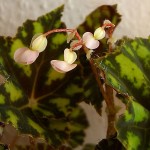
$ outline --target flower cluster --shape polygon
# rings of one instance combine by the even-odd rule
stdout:
[[[73,69],[78,65],[74,63],[76,61],[77,57],[76,51],[80,49],[82,47],[86,47],[86,49],[85,51],[87,59],[91,59],[91,55],[94,49],[98,48],[100,44],[99,40],[100,40],[107,36],[110,38],[111,38],[112,32],[114,28],[114,24],[112,24],[109,20],[105,20],[102,26],[96,29],[93,34],[90,32],[85,32],[82,37],[82,39],[76,30],[68,29],[57,29],[46,32],[48,33],[43,34],[41,33],[34,36],[31,41],[30,48],[28,48],[26,47],[17,49],[14,54],[14,60],[18,63],[20,63],[26,65],[32,64],[38,57],[40,53],[44,51],[47,45],[47,40],[46,36],[47,36],[52,33],[57,32],[71,32],[68,36],[67,42],[69,43],[71,40],[70,47],[71,48],[66,48],[64,51],[64,60],[51,60],[51,62],[50,62],[53,68],[57,71],[61,73],[65,73]],[[106,32],[105,29],[107,28],[111,29]],[[77,39],[78,40],[73,40],[74,38],[75,36]],[[110,42],[111,42],[111,40],[107,41]]]

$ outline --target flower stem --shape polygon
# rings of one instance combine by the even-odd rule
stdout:
[[[69,32],[73,33],[74,32],[76,37],[78,40],[78,42],[71,47],[73,49],[78,46],[83,45],[83,42],[81,37],[77,31],[76,29],[54,29],[49,31],[45,33],[44,32],[44,36],[47,36],[53,33],[64,32]]]
[[[47,36],[53,33],[64,32],[75,32],[76,39],[77,38],[80,42],[82,40],[81,36],[79,34],[76,29],[54,29],[49,31],[43,34],[46,36]]]
[[[114,105],[113,90],[113,88],[109,87],[111,86],[105,85],[105,91],[103,85],[100,79],[99,80],[99,75],[96,69],[96,65],[95,67],[93,60],[91,58],[90,61],[91,68],[94,74],[96,80],[99,87],[100,91],[102,94],[107,106],[108,110],[108,123],[107,134],[107,138],[109,138],[114,135],[116,131],[114,127],[114,125],[116,113]]]

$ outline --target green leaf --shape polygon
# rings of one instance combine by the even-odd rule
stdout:
[[[109,20],[117,26],[121,19],[120,20],[120,15],[118,14],[116,9],[117,5],[110,6],[108,5],[104,5],[100,7],[99,7],[87,16],[85,20],[77,29],[78,31],[81,35],[85,33],[86,32],[90,32],[94,33],[95,29],[101,26],[102,25],[104,20],[107,19]],[[85,95],[84,101],[88,103],[90,103],[95,106],[96,110],[100,113],[101,104],[103,99],[103,98],[99,90],[97,83],[90,67],[90,65],[87,59],[84,54],[80,52],[79,58],[80,60],[81,68],[84,85],[84,97]],[[107,47],[106,40],[102,40],[101,42],[101,46],[96,50],[94,50],[94,54],[95,56],[102,55],[103,51],[106,51],[106,45]]]
[[[61,144],[66,143],[70,146],[75,147],[78,145],[82,144],[84,136],[84,131],[88,125],[85,114],[82,109],[78,106],[76,102],[80,101],[83,92],[82,83],[78,69],[66,74],[60,74],[53,70],[50,66],[50,60],[55,59],[63,59],[63,51],[66,46],[66,34],[62,33],[57,33],[52,35],[48,37],[48,43],[47,47],[45,51],[41,53],[36,62],[31,65],[26,66],[15,63],[13,57],[15,50],[21,47],[28,47],[33,36],[37,33],[42,33],[52,29],[61,28],[66,28],[64,24],[60,20],[63,7],[60,7],[55,10],[45,15],[38,18],[37,21],[33,21],[29,20],[25,22],[23,26],[19,28],[15,38],[6,37],[8,38],[0,37],[0,62],[2,66],[0,70],[10,77],[9,78],[8,81],[4,84],[0,86],[0,121],[7,123],[11,123],[20,133],[25,134],[31,135],[34,137],[39,137],[43,138],[48,141],[49,144],[56,146],[63,145]]]
[[[150,148],[150,112],[141,105],[138,103],[134,101],[129,101],[128,106],[128,108],[123,116],[120,117],[116,124],[116,127],[118,131],[118,139],[120,140],[127,150],[149,150]]]
[[[106,79],[106,83],[110,85],[120,93],[129,97],[133,97],[134,100],[138,102],[142,105],[147,109],[150,110],[150,39],[137,38],[134,40],[125,39],[123,43],[120,47],[117,48],[115,52],[105,56],[105,57],[98,59],[95,60],[97,64],[97,66],[105,72]]]

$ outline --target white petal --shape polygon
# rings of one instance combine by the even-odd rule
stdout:
[[[99,41],[94,38],[92,33],[88,32],[87,32],[83,34],[83,42],[84,42],[86,47],[90,49],[96,49],[99,45]]]
[[[66,48],[64,51],[64,61],[68,63],[68,64],[72,64],[74,61],[75,63],[75,61],[77,58],[77,54],[70,49]]]
[[[31,40],[31,45],[30,46],[32,50],[40,52],[44,51],[47,45],[47,38],[42,34],[36,34],[35,36],[34,34],[32,41]]]
[[[93,34],[90,32],[85,32],[82,37],[84,43],[85,42],[86,43],[89,39],[93,38]]]
[[[35,34],[32,38],[31,43],[37,38],[41,35],[42,35],[42,33],[39,33]]]
[[[64,61],[57,60],[53,60],[50,62],[54,70],[56,70],[56,71],[61,73],[65,73],[73,69],[78,65],[76,64],[69,64]]]
[[[105,36],[105,30],[102,28],[100,27],[96,29],[94,33],[94,37],[96,40],[100,40],[104,38]]]
[[[24,48],[20,48],[15,51],[14,56],[14,60],[18,63],[26,65],[33,63],[37,58],[39,56],[39,52],[35,51],[33,51],[25,47]]]

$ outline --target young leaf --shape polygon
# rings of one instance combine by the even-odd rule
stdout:
[[[128,105],[128,109],[126,111],[123,116],[120,117],[116,124],[116,127],[118,131],[118,138],[125,147],[126,149],[131,150],[149,150],[150,148],[150,112],[141,105],[138,103],[134,101],[129,101]]]
[[[134,100],[135,100],[145,107],[146,109],[150,110],[150,38],[146,39],[140,38],[136,38],[135,40],[131,40],[127,39],[123,42],[122,46],[118,47],[116,51],[115,52],[105,56],[105,57],[98,59],[95,60],[97,66],[105,72],[106,82],[106,83],[110,85],[120,93],[128,96],[132,96]]]
[[[78,69],[67,74],[60,74],[53,70],[50,66],[50,60],[56,58],[54,59],[59,59],[63,58],[63,51],[66,47],[66,34],[62,33],[58,33],[51,35],[48,39],[48,43],[47,47],[45,51],[41,53],[36,62],[31,65],[21,65],[16,63],[13,59],[13,57],[15,50],[21,47],[28,47],[33,36],[37,33],[43,33],[49,30],[59,28],[65,28],[65,26],[60,20],[63,7],[60,7],[55,10],[45,15],[38,18],[37,21],[33,21],[29,20],[25,22],[23,26],[19,28],[15,38],[6,37],[8,38],[0,37],[0,62],[3,67],[3,71],[10,76],[7,82],[0,86],[0,121],[7,123],[11,123],[20,133],[25,134],[31,135],[34,137],[41,137],[47,140],[51,144],[58,147],[64,143],[66,143],[71,146],[75,147],[83,142],[84,134],[84,130],[87,126],[87,122],[86,117],[83,110],[75,103],[80,100],[83,90],[82,83]]]

